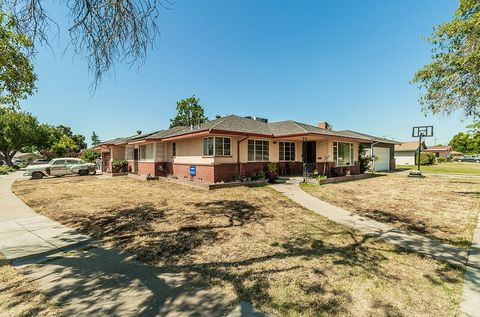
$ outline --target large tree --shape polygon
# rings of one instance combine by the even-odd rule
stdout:
[[[36,76],[34,72],[32,64],[29,57],[32,47],[32,43],[28,37],[23,34],[16,31],[17,23],[13,17],[6,14],[0,10],[0,106],[10,106],[18,108],[19,100],[23,99],[33,94],[35,87]]]
[[[39,129],[39,125],[36,117],[26,112],[20,112],[10,108],[0,108],[0,159],[5,161],[10,167],[12,164],[12,159],[17,152],[26,147],[33,147],[40,141]]]
[[[98,85],[104,73],[109,71],[116,62],[123,61],[133,64],[137,62],[140,66],[145,60],[148,49],[155,46],[158,36],[158,29],[157,25],[160,8],[172,9],[173,5],[170,0],[133,0],[129,1],[115,0],[71,0],[57,2],[65,8],[65,16],[69,18],[67,30],[70,36],[69,47],[86,58],[90,70],[94,76],[94,84]],[[33,39],[35,45],[49,45],[52,38],[51,30],[58,29],[59,25],[55,22],[44,7],[48,0],[1,0],[0,5],[0,11],[12,12],[18,22],[16,26],[19,32],[27,35]]]
[[[459,6],[455,12],[452,21],[436,26],[433,33],[428,40],[433,46],[431,63],[426,65],[415,74],[413,82],[418,84],[422,91],[420,102],[425,112],[449,114],[457,110],[463,111],[466,116],[477,117],[480,113],[480,0],[460,0]]]
[[[177,104],[176,108],[177,112],[175,118],[171,119],[170,128],[178,126],[185,126],[196,125],[204,122],[209,119],[204,115],[204,111],[203,107],[199,103],[199,98],[197,98],[193,95],[194,96],[184,99],[180,100]]]
[[[101,142],[98,135],[97,135],[95,131],[93,131],[91,137],[92,146],[94,146],[100,143]]]
[[[460,132],[453,136],[449,144],[455,152],[456,151],[468,154],[480,154],[480,122],[476,122],[467,126],[468,132]]]

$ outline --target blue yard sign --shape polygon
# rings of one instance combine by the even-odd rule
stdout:
[[[190,176],[196,176],[196,166],[192,165],[190,167]]]

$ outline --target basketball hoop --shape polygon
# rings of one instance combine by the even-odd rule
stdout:
[[[432,137],[433,135],[433,126],[417,126],[412,128],[412,137],[417,137],[419,138],[418,157],[418,172],[410,172],[409,175],[411,177],[423,177],[423,176],[420,170],[420,159],[422,148],[421,149],[422,142],[422,138],[427,137]]]

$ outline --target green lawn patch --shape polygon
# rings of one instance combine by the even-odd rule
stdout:
[[[466,162],[447,162],[443,163],[432,165],[421,166],[421,171],[427,173],[452,174],[480,175],[480,163]],[[417,166],[403,165],[397,165],[397,169],[417,169]]]

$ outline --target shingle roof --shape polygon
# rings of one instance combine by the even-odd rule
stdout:
[[[142,139],[166,139],[174,137],[198,132],[215,130],[216,131],[224,131],[251,134],[263,135],[270,137],[288,135],[294,135],[315,134],[359,139],[368,142],[379,140],[383,142],[390,142],[395,143],[395,141],[388,140],[352,131],[335,131],[321,128],[303,123],[290,120],[268,123],[248,118],[235,115],[228,115],[201,124],[192,128],[181,126],[141,135],[136,135],[124,138],[119,138],[104,142],[98,145],[107,144],[117,144]]]
[[[339,131],[339,132],[352,135],[353,136],[361,136],[369,138],[374,141],[377,142],[388,143],[395,144],[399,144],[400,142],[380,137],[378,137],[362,133],[350,130],[341,130],[343,131]]]

